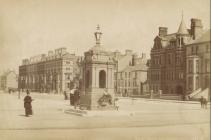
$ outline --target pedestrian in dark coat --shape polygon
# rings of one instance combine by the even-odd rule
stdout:
[[[76,110],[76,108],[79,104],[80,96],[78,87],[76,87],[76,90],[74,92],[74,107]]]
[[[207,108],[207,99],[205,97],[203,101],[204,107],[206,110]]]
[[[204,108],[204,99],[202,95],[200,99],[201,108]]]
[[[68,98],[67,92],[65,90],[64,92],[64,100],[67,100]]]
[[[24,104],[25,112],[25,116],[27,116],[28,118],[28,116],[33,114],[32,111],[32,107],[31,102],[33,101],[30,95],[29,96],[30,93],[28,89],[27,88],[27,92],[26,90],[27,94],[24,99]]]
[[[73,107],[74,103],[74,93],[75,89],[71,89],[73,90],[70,90],[70,105],[72,105]]]

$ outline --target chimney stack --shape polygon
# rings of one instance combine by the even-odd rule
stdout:
[[[132,66],[133,66],[137,65],[137,61],[138,55],[136,53],[132,55]]]
[[[159,36],[163,36],[167,35],[168,28],[166,27],[159,27]]]
[[[199,19],[192,18],[191,21],[191,34],[193,37],[193,39],[196,39],[201,33],[203,29],[203,26],[201,20]]]

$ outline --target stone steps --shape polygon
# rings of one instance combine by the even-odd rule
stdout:
[[[87,111],[83,110],[75,109],[68,109],[63,112],[65,113],[78,116],[87,116]]]

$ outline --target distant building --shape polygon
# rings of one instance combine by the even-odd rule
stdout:
[[[71,88],[72,88],[72,84],[75,79],[79,78],[80,72],[80,70],[78,64],[81,58],[80,57],[75,55],[76,54],[71,54],[66,51],[66,48],[60,48],[54,51],[50,51],[49,50],[48,55],[43,54],[33,57],[29,59],[24,59],[21,66],[19,66],[19,88],[24,89],[29,89],[33,91],[42,92],[51,92],[60,93]]]
[[[190,94],[195,91],[198,90],[198,92],[208,91],[210,96],[210,77],[211,79],[210,70],[210,48],[211,50],[210,41],[210,29],[201,34],[197,39],[191,41],[187,44],[186,45],[186,84],[186,92]],[[201,26],[201,24],[199,20],[197,20],[197,24]]]
[[[159,27],[159,34],[155,37],[154,41],[154,45],[152,49],[151,50],[151,57],[148,77],[150,86],[150,89],[154,91],[157,94],[160,89],[165,94],[182,94],[182,95],[186,93],[186,47],[185,45],[189,43],[191,40],[195,40],[201,35],[203,31],[202,27],[201,20],[197,19],[191,19],[191,25],[190,29],[187,29],[183,19],[182,20],[179,27],[177,32],[176,33],[168,34],[167,32],[167,28],[165,27]]]
[[[136,54],[132,54],[131,60],[130,58],[129,60],[130,64],[125,63],[121,63],[125,65],[123,69],[118,70],[115,75],[116,76],[115,85],[116,89],[116,93],[122,96],[126,96],[139,95],[146,93],[148,89],[146,81],[147,81],[147,74],[148,68],[146,64],[147,64],[147,60],[145,54],[142,54],[141,58],[140,56],[139,58]],[[121,59],[118,60],[121,62]]]
[[[117,71],[121,71],[122,70],[127,66],[131,65],[132,63],[133,54],[134,54],[132,50],[127,49],[127,51],[126,49],[124,54],[123,54],[117,50],[114,52],[113,53],[113,57],[115,61],[116,59],[117,67]]]
[[[0,81],[1,79],[0,84],[2,85],[0,85],[2,90],[8,91],[12,90],[16,90],[18,87],[18,75],[14,72],[16,71],[8,71],[6,72],[0,76]]]

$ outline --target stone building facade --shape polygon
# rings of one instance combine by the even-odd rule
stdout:
[[[22,89],[29,89],[33,91],[42,92],[48,92],[61,93],[66,90],[70,89],[72,85],[71,84],[73,80],[80,76],[80,70],[78,64],[81,58],[80,57],[75,55],[76,54],[71,54],[66,51],[66,48],[59,48],[54,51],[55,52],[49,50],[48,55],[43,54],[36,56],[32,57],[29,59],[24,59],[21,66],[19,66],[19,88]]]
[[[208,91],[210,92],[210,77],[211,79],[210,70],[210,48],[211,50],[210,41],[210,29],[200,34],[202,35],[195,40],[190,41],[187,45],[186,43],[186,79],[186,89],[187,93],[191,93],[199,89],[201,89],[198,91],[203,91],[207,89],[209,89]],[[198,23],[198,24],[202,25],[199,23]]]
[[[147,64],[147,60],[145,54],[141,54],[143,55],[140,57],[139,57],[135,54],[133,54],[130,63],[124,67],[125,68],[120,70],[115,74],[116,78],[115,83],[116,91],[117,95],[124,96],[140,95],[145,93],[148,91],[147,80],[147,73],[148,69]]]
[[[153,48],[151,50],[151,57],[149,70],[148,77],[148,81],[150,85],[150,89],[154,91],[156,94],[160,90],[162,90],[162,93],[167,94],[178,94],[182,95],[186,94],[186,47],[185,45],[192,40],[196,40],[201,34],[203,30],[202,27],[201,20],[197,19],[191,19],[191,26],[188,30],[182,18],[178,31],[176,33],[168,34],[167,29],[166,27],[159,27],[159,34],[155,37],[154,42]]]

